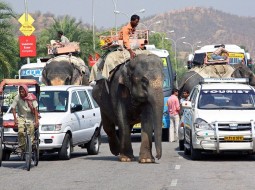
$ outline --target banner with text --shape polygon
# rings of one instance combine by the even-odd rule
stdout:
[[[32,35],[33,36],[19,36],[20,55],[20,57],[35,57],[36,55],[36,37]]]

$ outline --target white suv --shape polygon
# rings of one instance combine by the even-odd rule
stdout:
[[[191,154],[191,158],[194,160],[201,158],[201,152],[211,151],[212,152],[218,153],[226,151],[244,151],[250,153],[255,153],[255,122],[254,118],[255,114],[255,93],[254,88],[247,84],[245,84],[248,80],[243,78],[241,79],[214,79],[203,79],[205,81],[194,87],[190,95],[190,101],[184,101],[182,104],[184,111],[182,118],[182,123],[184,135],[184,154]]]
[[[98,106],[91,96],[92,87],[86,86],[80,86],[66,85],[64,86],[45,86],[41,87],[41,91],[39,99],[39,109],[41,117],[39,130],[40,134],[40,143],[39,148],[41,153],[48,152],[46,153],[58,152],[60,159],[70,159],[71,153],[73,151],[73,147],[77,145],[83,148],[87,148],[88,154],[94,155],[99,153],[100,139],[100,125],[101,119],[100,110]],[[4,115],[4,120],[13,120],[12,114],[11,113]],[[9,130],[5,130],[5,136],[11,135],[15,132],[10,127]],[[63,105],[60,106],[59,95],[64,96],[63,101]]]

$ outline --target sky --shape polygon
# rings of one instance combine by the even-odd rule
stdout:
[[[142,9],[146,9],[144,13],[140,13],[138,14],[141,18],[158,14],[175,10],[179,10],[184,8],[193,6],[198,7],[202,7],[213,8],[224,12],[233,14],[243,16],[255,17],[255,0],[0,0],[5,2],[9,4],[15,12],[20,14],[25,12],[25,2],[26,2],[28,13],[34,13],[35,11],[39,11],[42,13],[46,13],[48,12],[53,13],[57,16],[66,15],[74,16],[77,20],[81,20],[85,23],[93,24],[93,17],[94,19],[94,23],[96,27],[101,28],[101,27],[108,28],[115,27],[115,17],[114,10],[120,11],[122,13],[116,15],[116,25],[119,26],[124,24],[129,21],[129,17],[134,13],[138,13],[137,12]],[[92,12],[94,6],[94,15]]]

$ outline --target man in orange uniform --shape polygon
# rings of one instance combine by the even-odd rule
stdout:
[[[130,40],[129,42],[130,36],[131,36],[135,33],[135,29],[137,26],[139,22],[140,18],[138,15],[132,15],[131,18],[130,23],[129,23],[125,26],[123,27],[119,33],[119,40],[123,40],[123,42],[124,48],[128,50],[130,54],[130,58],[132,59],[134,58],[136,54],[134,52],[131,47]]]

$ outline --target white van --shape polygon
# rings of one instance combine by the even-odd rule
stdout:
[[[39,129],[40,135],[40,143],[39,148],[41,153],[48,152],[46,153],[58,152],[59,158],[64,160],[70,159],[71,153],[73,151],[73,147],[77,145],[83,148],[87,148],[88,154],[94,155],[99,153],[100,139],[100,125],[101,119],[100,110],[98,106],[91,96],[92,91],[92,87],[85,86],[64,85],[66,86],[45,86],[41,87],[41,91],[39,99],[39,109],[41,117]],[[4,120],[12,119],[12,114],[5,114]],[[11,128],[5,131],[5,135],[15,132]],[[62,95],[63,105],[59,100],[59,96]]]

